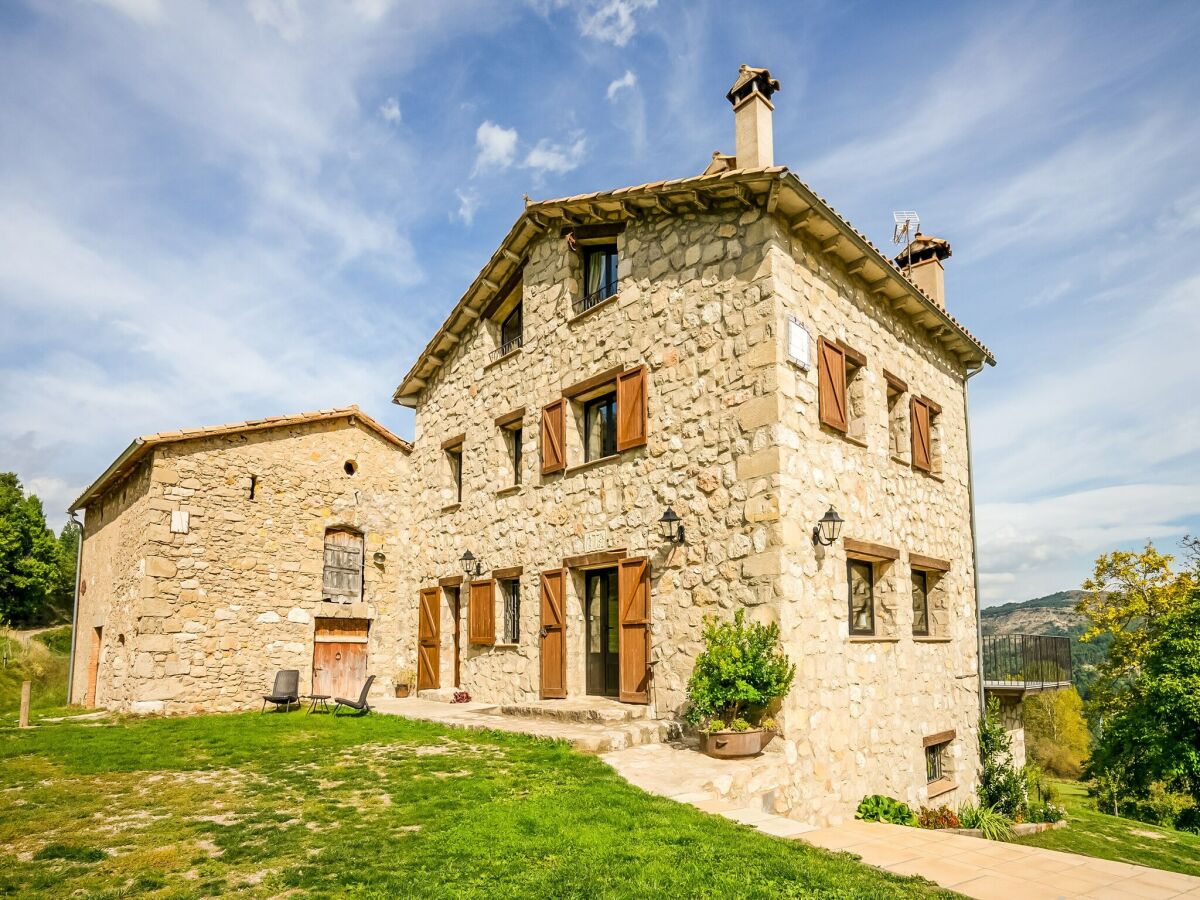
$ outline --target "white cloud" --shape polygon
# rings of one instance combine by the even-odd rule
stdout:
[[[459,201],[459,207],[457,212],[457,216],[465,225],[469,226],[473,224],[475,213],[478,208],[480,198],[476,192],[468,190],[456,189],[455,193]]]
[[[518,138],[517,129],[505,128],[489,120],[483,122],[478,128],[476,134],[476,142],[478,153],[472,174],[478,174],[486,171],[507,168],[514,162]]]
[[[163,17],[163,9],[161,0],[94,0],[92,1],[108,7],[125,15],[139,24],[151,24],[161,21]]]
[[[297,0],[250,0],[249,9],[252,17],[257,24],[271,27],[286,41],[293,42],[304,36],[305,20]]]
[[[657,5],[657,0],[605,0],[599,3],[588,3],[580,13],[580,29],[582,34],[623,48],[634,35],[637,29],[635,14],[638,10],[651,9]]]
[[[384,121],[395,124],[401,122],[401,110],[397,98],[393,97],[389,97],[379,108],[379,113]]]
[[[544,138],[528,153],[523,164],[526,167],[541,172],[560,174],[570,171],[578,167],[583,159],[586,147],[586,138],[580,135],[570,144],[558,144]]]
[[[623,89],[632,89],[637,83],[637,79],[635,73],[631,70],[627,70],[621,78],[612,81],[608,86],[606,94],[608,100],[613,100],[617,93]]]

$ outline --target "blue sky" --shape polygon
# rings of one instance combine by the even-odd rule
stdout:
[[[775,118],[775,155],[882,246],[888,246],[892,209],[918,209],[926,229],[953,242],[946,278],[949,309],[993,349],[1001,363],[971,383],[985,604],[1077,586],[1100,551],[1154,540],[1163,548],[1200,529],[1200,363],[1200,122],[1200,4],[1069,3],[904,5],[531,0],[525,3],[253,0],[208,6],[152,0],[17,0],[0,7],[0,466],[43,495],[53,520],[136,434],[356,402],[402,434],[411,434],[411,413],[389,404],[391,390],[520,212],[523,194],[543,198],[699,173],[714,150],[732,151],[732,115],[723,96],[742,62],[769,67],[782,82]]]

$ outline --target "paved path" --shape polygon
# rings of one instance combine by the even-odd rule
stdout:
[[[903,826],[855,821],[847,824],[804,833],[800,838],[816,846],[856,854],[866,863],[902,875],[920,875],[957,892],[982,900],[1053,900],[1057,898],[1094,898],[1098,900],[1140,898],[1200,898],[1200,878],[1151,868],[1017,844],[994,842],[972,837]]]

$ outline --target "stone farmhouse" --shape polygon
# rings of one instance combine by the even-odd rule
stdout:
[[[777,718],[792,780],[784,789],[788,806],[811,822],[845,816],[865,793],[886,793],[916,803],[958,803],[977,783],[975,742],[982,690],[968,441],[967,380],[995,360],[947,310],[942,273],[949,243],[921,235],[893,262],[772,156],[772,98],[780,86],[766,70],[743,67],[730,91],[737,147],[696,176],[528,204],[395,391],[394,401],[415,410],[415,440],[402,441],[354,407],[147,437],[135,442],[73,506],[87,511],[73,663],[73,701],[141,711],[231,710],[257,705],[277,668],[298,668],[305,691],[351,695],[370,671],[382,696],[397,671],[412,667],[423,695],[441,696],[457,687],[496,704],[596,697],[646,707],[649,716],[671,720],[681,712],[705,617],[745,609],[751,618],[777,622],[799,675]],[[1014,732],[1023,684],[1001,686]],[[816,527],[827,514],[843,523],[834,541]]]

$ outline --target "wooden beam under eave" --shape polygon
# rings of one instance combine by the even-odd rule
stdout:
[[[833,236],[827,239],[820,244],[820,250],[827,253],[835,251],[842,240],[842,234],[834,234]]]
[[[780,179],[773,179],[768,192],[766,203],[766,213],[773,214],[777,207],[780,190]]]
[[[666,215],[674,215],[675,211],[673,208],[663,202],[662,198],[656,195],[652,195],[649,199],[651,200],[654,209]]]
[[[522,261],[522,257],[507,248],[501,248],[501,252],[503,256],[515,265],[519,265]]]
[[[450,343],[452,347],[461,341],[461,337],[457,334],[451,331],[447,331],[443,333],[442,338]]]
[[[631,201],[625,200],[621,200],[620,205],[622,210],[628,218],[635,220],[639,220],[645,215],[645,209],[635,204]]]
[[[711,210],[711,203],[697,191],[685,191],[680,196],[684,197],[686,202],[696,207],[700,210],[706,212]]]
[[[493,294],[499,291],[500,285],[488,278],[485,277],[480,279],[481,284],[488,288]]]
[[[756,204],[756,195],[743,184],[734,184],[734,195],[742,204],[748,208],[755,208]]]
[[[886,297],[887,293],[887,288],[891,281],[890,277],[885,277],[873,282],[869,282],[867,285],[868,290],[873,294]]]
[[[848,263],[847,270],[850,275],[856,275],[862,271],[869,260],[868,256],[863,255]]]
[[[543,219],[538,216],[531,213],[526,213],[526,219],[533,228],[539,232],[544,233],[549,230],[549,224]]]
[[[798,233],[805,227],[806,223],[810,221],[814,214],[814,209],[810,207],[791,219],[788,225],[790,231],[794,234]]]

